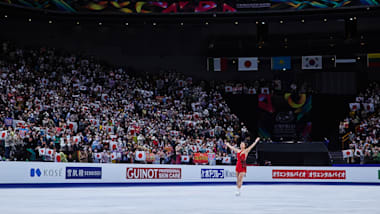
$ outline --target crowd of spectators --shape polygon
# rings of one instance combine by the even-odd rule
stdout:
[[[347,140],[346,147],[344,151],[344,157],[347,163],[358,163],[362,164],[367,163],[380,163],[380,146],[379,142],[380,136],[380,84],[373,81],[365,91],[359,94],[356,98],[355,103],[351,103],[350,106],[351,110],[349,116],[340,123],[339,129],[341,135],[346,135]]]
[[[187,155],[191,160],[193,153],[215,153],[217,162],[226,157],[236,158],[234,153],[225,147],[226,140],[235,146],[241,141],[250,141],[250,135],[247,129],[231,111],[218,90],[206,87],[190,78],[176,72],[162,72],[155,74],[135,74],[123,68],[116,68],[100,62],[91,57],[65,53],[46,47],[34,49],[18,48],[7,42],[2,42],[0,54],[0,160],[35,161],[57,161],[57,157],[64,162],[115,162],[136,163],[136,152],[143,151],[153,156],[152,163],[181,163],[181,155]]]

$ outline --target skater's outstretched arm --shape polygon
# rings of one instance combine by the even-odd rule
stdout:
[[[245,154],[246,152],[248,154],[255,146],[259,141],[260,139],[260,137],[257,137],[254,143],[253,143],[245,150]]]
[[[240,152],[240,150],[232,146],[228,143],[226,143],[227,147],[234,151],[236,153]]]

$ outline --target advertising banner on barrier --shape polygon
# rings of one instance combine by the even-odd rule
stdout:
[[[173,183],[182,184],[207,183],[207,184],[228,182],[232,184],[236,181],[236,177],[235,166],[227,166],[221,165],[217,166],[203,165],[171,165],[149,164],[108,164],[86,163],[65,163],[43,162],[0,162],[0,187],[16,185],[53,185],[62,184],[61,186],[72,184],[84,185],[89,184],[94,185],[102,183],[108,185],[135,185],[147,183]],[[343,183],[356,183],[375,184],[380,185],[380,167],[278,167],[268,166],[264,167],[248,166],[244,183],[285,183],[289,182],[294,183]]]
[[[275,179],[346,179],[346,170],[278,170],[274,169],[272,172],[272,178]]]
[[[193,162],[196,164],[207,164],[208,162],[208,155],[205,153],[194,153]]]
[[[126,170],[126,179],[181,179],[181,168],[141,168],[127,167]]]

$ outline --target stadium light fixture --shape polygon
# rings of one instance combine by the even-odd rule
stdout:
[[[280,20],[280,24],[283,24],[285,22],[282,20]]]
[[[325,19],[322,21],[327,22],[327,18],[323,18]]]
[[[3,16],[6,18],[8,18],[8,15],[6,14]]]
[[[284,71],[286,71],[286,68],[281,69]]]
[[[333,61],[335,61],[335,58],[333,57],[330,59]]]
[[[257,22],[256,20],[256,24],[259,24],[258,20]]]
[[[182,22],[179,24],[182,26],[185,24]]]
[[[27,20],[30,22],[33,20],[30,18]]]
[[[206,21],[205,24],[206,25],[210,24]]]
[[[261,24],[263,24],[264,26],[265,22],[263,20]]]
[[[356,20],[358,18],[356,16],[352,19]]]
[[[348,19],[351,21],[353,21],[353,18],[351,17]]]
[[[52,24],[53,23],[52,20],[48,20],[50,21],[47,23]]]
[[[238,21],[235,21],[234,24],[237,25],[239,24]]]
[[[127,22],[126,21],[125,26],[128,26],[130,24]]]
[[[153,22],[153,26],[156,26],[158,24],[155,22]]]
[[[306,21],[303,19],[300,21],[303,23]]]
[[[102,26],[102,22],[99,22],[98,25],[101,26]]]
[[[357,58],[357,60],[360,60],[361,59],[359,55]]]
[[[81,23],[78,21],[75,23],[78,25]]]

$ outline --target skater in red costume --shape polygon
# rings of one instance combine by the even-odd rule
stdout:
[[[246,159],[248,155],[248,154],[254,147],[258,142],[260,140],[259,136],[258,139],[257,137],[254,143],[252,143],[247,149],[245,142],[241,142],[240,145],[240,149],[236,148],[232,146],[228,143],[226,144],[228,148],[229,148],[234,151],[237,155],[236,171],[237,181],[237,190],[236,195],[238,196],[240,195],[240,191],[243,181],[243,179],[245,175],[247,170],[246,165]]]

